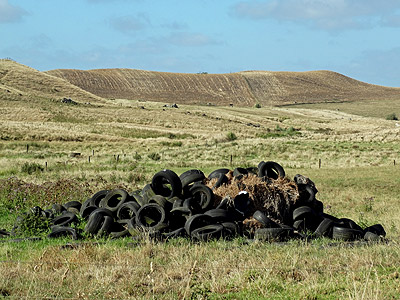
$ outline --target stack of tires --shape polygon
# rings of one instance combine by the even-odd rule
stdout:
[[[165,239],[180,237],[189,237],[195,240],[206,240],[233,237],[243,235],[265,241],[282,241],[292,238],[327,237],[346,241],[360,239],[378,241],[386,234],[382,226],[378,224],[363,229],[352,220],[343,218],[339,219],[323,212],[323,203],[315,198],[317,191],[313,182],[302,175],[296,175],[294,179],[299,196],[291,210],[293,218],[285,223],[275,221],[263,211],[258,209],[253,205],[251,195],[246,191],[241,191],[234,198],[227,196],[216,202],[214,191],[220,187],[233,182],[227,175],[232,175],[235,185],[247,176],[257,176],[266,182],[285,177],[285,171],[277,162],[263,161],[255,168],[218,169],[210,173],[207,178],[201,170],[194,169],[186,171],[179,176],[173,171],[166,169],[155,174],[151,182],[142,189],[130,193],[124,189],[104,190],[99,191],[82,203],[78,201],[71,201],[61,205],[56,203],[49,209],[43,210],[38,207],[33,208],[30,212],[49,220],[51,224],[51,232],[49,238],[67,236],[77,240],[84,234],[96,237],[108,236],[114,238],[129,236],[138,237],[146,233],[150,238]],[[257,223],[257,230],[250,231],[243,226],[245,220],[250,219]],[[83,219],[87,221],[85,227],[78,230],[76,224]],[[18,228],[18,219],[11,234]]]

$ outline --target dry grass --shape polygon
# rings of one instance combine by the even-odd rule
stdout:
[[[15,298],[19,297],[82,299],[239,299],[395,299],[399,292],[399,268],[392,262],[398,260],[399,244],[393,243],[388,245],[356,246],[294,243],[286,245],[271,245],[260,243],[247,243],[243,241],[195,244],[181,240],[171,244],[157,244],[145,242],[136,246],[130,242],[94,245],[90,244],[61,249],[59,245],[40,247],[32,245],[35,249],[27,260],[14,261],[12,254],[0,265],[1,271],[0,288],[3,294]],[[1,248],[3,257],[7,252],[16,249],[16,245],[10,244]]]
[[[278,105],[298,103],[332,102],[386,99],[400,99],[398,88],[389,88],[367,84],[347,77],[337,73],[326,71],[300,72],[277,72],[253,71],[225,74],[188,74],[155,72],[127,69],[102,69],[85,71],[64,69],[50,71],[46,73],[62,78],[79,87],[92,93],[105,98],[125,98],[135,100],[140,99],[150,101],[173,102],[185,104],[203,104],[210,103],[218,105],[225,105],[232,104],[242,106],[252,106],[256,103],[263,105]]]

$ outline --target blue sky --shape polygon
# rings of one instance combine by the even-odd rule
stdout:
[[[250,70],[287,71],[332,70],[369,83],[400,87],[400,0],[250,0],[246,1],[226,0],[0,0],[0,58],[12,58],[18,62],[42,71],[60,68],[90,69],[101,68],[129,68],[158,71],[193,73],[201,72],[216,73],[225,73]]]

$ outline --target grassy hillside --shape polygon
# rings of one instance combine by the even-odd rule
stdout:
[[[82,103],[90,102],[93,103],[104,103],[104,100],[100,97],[83,90],[75,86],[64,80],[36,70],[13,61],[5,59],[0,59],[0,100],[23,101],[36,101],[41,99],[60,100],[64,98],[70,98],[77,102]]]
[[[232,104],[242,106],[251,106],[257,103],[264,105],[281,105],[299,103],[334,102],[367,100],[400,99],[400,88],[391,88],[367,84],[350,78],[334,72],[326,71],[298,72],[277,72],[253,71],[225,74],[190,74],[157,72],[127,69],[103,69],[86,71],[66,69],[60,69],[46,72],[50,74],[62,78],[83,89],[105,98],[123,98],[127,99],[182,103],[183,104],[205,104],[210,103],[218,105],[225,105]]]

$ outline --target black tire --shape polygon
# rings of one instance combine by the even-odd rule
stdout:
[[[149,184],[145,185],[141,192],[141,194],[136,197],[134,195],[135,200],[142,206],[146,204],[148,204],[149,199],[152,197],[156,195],[156,194],[151,185],[152,184]]]
[[[87,207],[89,207],[91,202],[91,198],[89,198],[83,202],[81,206],[80,210],[79,212],[81,216],[83,212]]]
[[[228,209],[231,204],[232,198],[229,196],[225,196],[221,201],[216,207],[218,209]]]
[[[130,219],[136,216],[137,211],[140,209],[140,205],[136,202],[132,201],[128,202],[126,202],[121,205],[118,210],[116,215],[118,220],[129,219]]]
[[[112,217],[114,216],[112,212],[109,209],[105,208],[98,208],[91,213],[91,214],[96,213],[98,213],[102,215],[103,216],[107,216]]]
[[[275,222],[269,218],[262,212],[259,210],[258,210],[253,214],[253,218],[259,222],[266,228],[279,228],[280,226]]]
[[[238,167],[237,169],[236,167],[233,171],[233,176],[236,177],[240,176],[241,174],[241,176],[248,175],[248,170],[244,168]]]
[[[69,212],[73,213],[78,216],[79,214],[80,216],[80,212],[77,208],[73,207],[68,207],[67,212]]]
[[[378,242],[382,241],[382,237],[379,235],[375,233],[368,231],[366,232],[365,232],[364,236],[364,240],[372,242]]]
[[[68,202],[64,204],[63,203],[63,207],[67,210],[71,207],[77,209],[79,213],[79,211],[82,205],[82,203],[78,201],[70,201]]]
[[[303,220],[296,220],[298,221],[294,221],[293,226],[294,229],[300,232],[302,232],[306,230],[305,221]]]
[[[88,220],[89,217],[91,213],[92,213],[98,209],[98,207],[94,206],[87,206],[80,214],[83,219]]]
[[[361,238],[364,236],[363,231],[355,229],[334,226],[333,229],[332,234],[332,238],[335,239],[345,241],[353,241]]]
[[[223,174],[219,174],[220,178],[219,176],[217,182],[213,185],[212,190],[221,186],[224,184],[228,183],[229,181],[227,176]]]
[[[141,207],[137,212],[135,219],[136,225],[141,227],[146,230],[152,232],[162,230],[168,226],[165,209],[155,203],[150,203]]]
[[[101,212],[97,212],[95,211],[89,216],[88,221],[84,229],[84,231],[92,235],[96,235],[101,228],[104,222],[105,218],[105,217],[110,218],[109,216],[104,216]]]
[[[246,168],[246,169],[248,173],[249,174],[258,175],[258,168],[256,167],[250,167]]]
[[[194,199],[199,205],[203,211],[207,210],[213,205],[214,199],[214,194],[212,190],[209,187],[202,184],[194,184],[189,190],[190,193]]]
[[[52,223],[53,225],[66,226],[70,225],[78,221],[77,217],[74,213],[70,212],[66,212],[66,213],[54,218],[52,221]]]
[[[157,173],[153,176],[151,186],[156,194],[161,195],[167,198],[171,198],[182,194],[182,184],[180,179],[176,173],[170,170],[166,169]]]
[[[186,171],[179,176],[180,179],[182,184],[182,189],[185,190],[185,188],[191,184],[196,182],[200,182],[204,180],[205,179],[205,175],[204,174],[201,170],[194,169]]]
[[[51,208],[54,213],[55,215],[56,213],[56,215],[61,213],[66,210],[61,204],[55,203],[57,204],[53,204]]]
[[[320,223],[314,233],[318,237],[332,237],[332,231],[334,224],[334,223],[331,219],[325,218],[320,222]]]
[[[315,217],[315,212],[311,207],[307,206],[302,206],[293,210],[293,221],[297,221],[297,220],[313,218]]]
[[[51,232],[46,236],[49,238],[70,237],[74,240],[76,240],[78,239],[78,235],[75,229],[74,229],[70,227],[58,226],[54,226],[56,227],[53,227]]]
[[[227,237],[233,237],[237,236],[241,234],[241,232],[240,228],[237,223],[233,222],[222,222],[221,224],[224,228],[224,236]]]
[[[118,221],[113,223],[113,225],[110,230],[110,234],[109,234],[112,239],[115,239],[125,237],[130,235],[128,228],[128,223],[130,219],[126,219],[124,220],[118,220]]]
[[[350,219],[346,218],[343,218],[339,219],[339,222],[337,222],[338,227],[343,227],[347,228],[354,229],[361,231],[363,231],[363,230],[357,223]]]
[[[108,216],[104,216],[102,223],[99,229],[96,234],[97,237],[100,237],[107,236],[111,230],[111,228],[114,222],[113,218]]]
[[[386,233],[382,225],[380,224],[376,224],[365,228],[364,231],[365,233],[370,232],[378,235],[381,236],[385,237],[386,235]]]
[[[170,232],[166,232],[162,234],[165,239],[170,239],[174,238],[183,237],[187,236],[187,235],[186,231],[184,227],[180,227],[180,228],[174,230]]]
[[[239,214],[244,218],[249,214],[250,198],[250,197],[249,193],[245,191],[242,191],[238,193],[233,200],[233,204],[234,208],[238,214]]]
[[[44,211],[46,218],[51,219],[55,218],[54,217],[54,213],[52,209],[48,209],[44,210]]]
[[[126,224],[127,224],[127,228],[130,235],[134,237],[138,236],[139,234],[138,226],[136,224],[136,217],[129,219]]]
[[[203,227],[207,225],[213,224],[214,221],[212,217],[208,215],[202,214],[197,214],[188,218],[186,222],[184,227],[188,235],[191,236],[192,231],[198,228]]]
[[[172,206],[172,204],[163,196],[159,195],[155,195],[149,199],[148,203],[155,203],[162,207],[167,211],[170,211]]]
[[[223,209],[212,209],[205,212],[203,213],[213,218],[214,222],[231,222],[235,220],[233,215],[230,211]]]
[[[224,175],[228,173],[229,173],[230,170],[226,168],[220,168],[222,169],[217,169],[213,171],[208,175],[208,179],[210,180],[214,178],[220,178],[222,173],[222,175]]]
[[[322,218],[316,214],[314,210],[311,207],[307,206],[303,206],[296,208],[293,212],[293,221],[304,220],[304,226],[306,230],[315,231],[318,226],[322,220]]]
[[[90,206],[95,206],[99,207],[99,205],[102,199],[108,194],[109,190],[102,190],[100,191],[95,193],[90,199]]]
[[[279,164],[275,162],[271,161],[268,161],[264,163],[260,163],[258,167],[258,176],[261,177],[266,177],[274,179],[278,179],[280,177],[285,177],[285,172],[282,166]]]
[[[116,214],[118,210],[122,204],[128,201],[130,197],[126,191],[122,189],[115,189],[107,193],[107,194],[100,202],[99,207],[108,209],[112,212]]]
[[[307,184],[299,184],[298,187],[299,195],[299,199],[298,201],[304,205],[311,205],[315,199],[315,193],[311,186]]]
[[[285,241],[292,237],[294,233],[293,229],[289,228],[260,228],[255,231],[255,236],[254,234],[255,239],[262,241],[271,242],[276,242]]]
[[[324,208],[323,202],[320,201],[315,199],[313,203],[312,202],[312,206],[316,213],[320,215],[323,214]]]
[[[212,225],[207,225],[193,230],[191,233],[191,237],[196,240],[203,241],[208,241],[214,239],[218,239],[223,237],[223,232],[224,228],[222,225],[218,224],[210,224]]]

